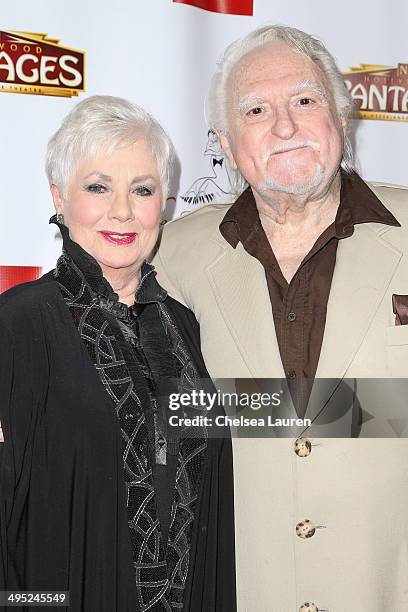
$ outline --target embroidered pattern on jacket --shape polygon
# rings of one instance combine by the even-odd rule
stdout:
[[[111,323],[98,302],[98,298],[89,287],[82,273],[71,259],[64,255],[58,260],[55,277],[80,336],[107,392],[113,401],[121,429],[123,445],[124,475],[126,484],[128,508],[138,508],[136,513],[128,513],[138,603],[142,612],[150,610],[171,612],[183,609],[183,598],[190,561],[191,538],[204,458],[207,445],[206,430],[196,437],[183,436],[178,444],[175,497],[172,505],[167,548],[165,553],[157,513],[152,468],[150,464],[148,450],[148,430],[143,407],[150,401],[148,385],[135,385],[134,377],[128,368]],[[162,302],[151,306],[159,309],[160,318],[178,367],[179,392],[187,392],[199,387],[199,377],[189,354],[167,309]]]

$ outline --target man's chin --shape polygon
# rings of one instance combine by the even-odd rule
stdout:
[[[314,175],[307,177],[298,176],[282,177],[267,177],[263,183],[259,186],[258,191],[261,194],[273,191],[281,192],[294,195],[305,195],[315,190],[322,182],[324,173],[322,168],[318,168]]]

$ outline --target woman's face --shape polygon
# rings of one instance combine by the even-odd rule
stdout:
[[[67,198],[63,199],[56,185],[51,186],[56,211],[64,214],[64,222],[69,229],[71,239],[76,242],[99,262],[105,276],[114,270],[126,268],[130,272],[138,272],[143,262],[151,252],[158,238],[162,197],[161,185],[156,163],[149,146],[145,140],[140,140],[132,145],[116,150],[112,154],[82,161],[68,185]]]

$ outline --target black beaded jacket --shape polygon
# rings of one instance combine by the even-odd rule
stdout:
[[[201,354],[198,325],[192,313],[169,296],[157,283],[153,267],[143,264],[142,279],[132,307],[120,304],[96,261],[70,239],[66,228],[60,226],[65,244],[56,269],[34,282],[17,286],[0,296],[0,415],[5,441],[0,447],[0,590],[69,591],[70,612],[137,612],[147,611],[232,612],[236,609],[231,439],[211,437],[206,431],[171,430],[168,425],[168,395],[174,392],[188,392],[210,382]]]

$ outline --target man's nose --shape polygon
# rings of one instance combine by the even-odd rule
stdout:
[[[134,215],[132,206],[130,196],[128,192],[123,192],[121,193],[116,193],[112,202],[111,207],[109,212],[109,216],[111,219],[115,219],[121,222],[125,222],[134,219]]]
[[[296,130],[296,126],[294,121],[291,115],[290,110],[285,107],[281,107],[276,110],[275,116],[275,120],[271,128],[273,133],[280,138],[286,140],[290,139],[294,134]]]

